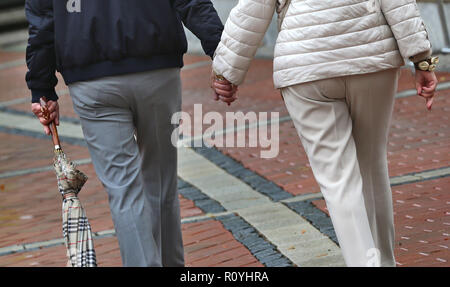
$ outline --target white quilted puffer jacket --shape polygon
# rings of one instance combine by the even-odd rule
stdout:
[[[415,0],[292,0],[286,12],[276,44],[274,54],[274,86],[280,88],[311,81],[335,77],[375,72],[404,65],[404,59],[419,55],[431,55],[431,45]],[[240,0],[237,6],[233,8],[228,19],[214,58],[213,69],[216,74],[222,75],[233,84],[239,85],[243,82],[252,60],[272,19],[274,12],[281,12],[287,0]]]

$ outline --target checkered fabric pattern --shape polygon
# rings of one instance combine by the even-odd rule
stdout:
[[[96,259],[91,228],[87,218],[86,213],[77,195],[87,180],[87,176],[77,169],[73,162],[69,161],[61,149],[55,150],[54,166],[58,182],[58,188],[63,197],[62,211],[63,231],[63,235],[67,249],[68,262],[66,266],[77,267],[97,267]]]
[[[63,225],[63,234],[67,250],[68,261],[67,266],[76,267],[96,267],[96,257],[92,235],[91,228],[84,209],[81,204],[80,200],[75,196],[65,198],[63,201],[62,211]]]

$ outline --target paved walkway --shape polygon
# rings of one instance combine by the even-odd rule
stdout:
[[[183,110],[194,117],[194,104],[202,103],[203,113],[216,110],[223,115],[228,111],[279,112],[280,155],[273,159],[260,159],[261,147],[229,148],[179,147],[179,182],[183,235],[187,266],[344,266],[343,260],[326,208],[295,130],[278,92],[273,90],[271,60],[254,60],[246,82],[240,88],[238,102],[230,107],[212,100],[209,84],[210,61],[205,57],[190,55],[185,57],[186,65],[182,72],[183,86]],[[25,70],[23,44],[0,52],[0,266],[64,266],[66,261],[61,232],[61,203],[52,166],[52,146],[38,122],[29,112],[29,93],[24,83]],[[439,73],[442,87],[432,112],[427,112],[423,101],[409,91],[414,88],[410,71],[403,69],[399,85],[399,91],[389,143],[389,164],[395,207],[396,239],[396,254],[398,266],[450,266],[449,238],[450,228],[449,204],[450,164],[450,130],[448,117],[450,108],[450,73]],[[96,176],[67,89],[60,78],[57,90],[60,96],[62,122],[59,129],[65,151],[90,178],[80,195],[95,233],[95,244],[99,266],[121,266],[119,250],[107,203],[107,196]],[[255,122],[232,129],[224,129],[224,134],[233,135],[236,130],[249,131],[258,128]],[[275,120],[270,117],[261,125],[268,125]]]

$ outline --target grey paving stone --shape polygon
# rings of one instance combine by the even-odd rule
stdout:
[[[264,257],[263,257],[259,259],[262,263],[267,264],[272,261],[277,260],[281,258],[281,254],[277,253],[279,254],[274,254]]]
[[[11,245],[13,246],[9,246],[1,248],[0,249],[0,255],[5,255],[18,252],[25,250],[24,246],[22,245]]]
[[[266,266],[269,267],[290,267],[294,266],[290,262],[283,258],[279,258],[281,259],[274,260],[266,263]]]

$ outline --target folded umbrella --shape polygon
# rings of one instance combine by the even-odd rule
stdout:
[[[55,147],[54,166],[57,178],[58,187],[60,192],[63,197],[62,210],[63,231],[68,259],[67,266],[72,267],[96,267],[96,256],[94,248],[93,239],[91,228],[84,209],[77,195],[87,180],[87,176],[77,169],[74,163],[68,160],[61,147],[56,126],[52,121],[49,126],[51,130],[53,142]],[[44,96],[41,100],[42,111],[45,118],[49,119],[49,113],[46,104],[46,100]]]

